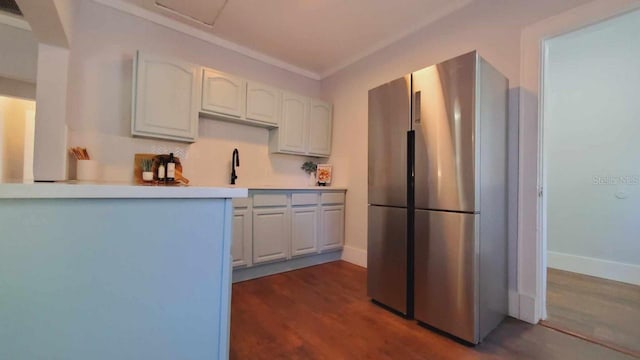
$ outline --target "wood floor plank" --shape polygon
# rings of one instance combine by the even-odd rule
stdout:
[[[406,320],[372,303],[366,296],[366,269],[345,262],[339,261],[239,283],[233,284],[231,328],[231,359],[439,359],[633,359],[625,355],[540,326],[534,326],[509,318],[481,344],[475,347],[464,345],[450,338],[419,326],[415,321]]]
[[[640,358],[640,286],[613,281],[585,275],[549,268],[547,274],[547,304],[548,318],[544,325],[581,335],[594,341],[600,342],[608,346],[622,349]]]

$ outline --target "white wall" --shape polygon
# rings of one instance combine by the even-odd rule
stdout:
[[[614,263],[640,266],[640,223],[638,219],[640,212],[640,111],[637,88],[640,83],[640,40],[640,10],[547,41],[547,54],[544,85],[544,142],[547,190],[547,234],[550,266],[576,271],[563,259],[562,255],[586,257],[607,262],[614,268]],[[640,283],[640,272],[636,281]],[[615,280],[625,281],[624,277]]]
[[[21,100],[16,98],[35,99],[38,52],[38,42],[30,31],[18,26],[26,27],[23,20],[8,15],[0,14],[0,181],[22,181],[25,175],[31,179],[31,173],[24,174],[24,156],[25,134],[25,118],[27,110],[32,110],[36,107],[32,101]],[[29,136],[33,137],[32,131]]]
[[[0,95],[4,95],[9,96],[27,99],[35,99],[36,95],[36,87],[35,83],[31,83],[23,81],[0,77]]]
[[[132,178],[134,153],[175,152],[184,162],[185,176],[196,183],[226,184],[229,180],[231,152],[235,146],[240,150],[239,184],[289,184],[305,185],[308,179],[300,167],[305,158],[296,156],[270,155],[267,150],[268,130],[207,119],[200,119],[200,136],[196,144],[190,145],[172,142],[133,138],[130,134],[132,61],[136,50],[184,59],[193,63],[207,66],[310,96],[318,96],[320,92],[319,82],[286,71],[145,20],[90,1],[82,1],[74,11],[73,42],[70,49],[68,119],[69,134],[68,146],[86,146],[93,157],[102,163],[105,180],[127,181]]]
[[[69,58],[69,50],[65,48],[39,43],[38,70],[36,93],[37,108],[35,129],[34,174],[36,180],[45,181],[64,180],[66,176],[68,163],[67,158],[67,115],[68,99],[74,96],[68,92]]]
[[[520,34],[524,25],[577,5],[585,1],[536,1],[524,5],[497,1],[475,2],[453,14],[444,18],[341,71],[323,81],[323,94],[334,103],[334,154],[330,160],[334,165],[336,181],[348,183],[346,218],[346,243],[345,254],[351,258],[366,259],[367,231],[367,99],[369,89],[408,73],[475,49],[510,79],[510,89],[509,200],[509,283],[512,290],[516,290],[517,196],[517,166],[518,102],[520,66]]]
[[[22,21],[11,18],[7,15],[0,14],[0,95],[35,99],[35,87],[37,68],[38,43],[33,35],[30,31],[3,23],[3,22],[12,23],[16,21],[20,22]]]
[[[31,83],[36,83],[36,78],[38,42],[30,31],[0,23],[0,77],[23,81]]]
[[[31,164],[25,164],[25,157],[30,158],[26,160],[32,162],[31,156],[26,146],[28,145],[33,146],[33,129],[30,122],[35,110],[35,102],[33,101],[0,96],[0,182],[17,181],[22,181],[26,178],[32,179],[32,174],[25,171],[25,167],[33,166]]]

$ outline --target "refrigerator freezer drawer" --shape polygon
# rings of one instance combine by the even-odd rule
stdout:
[[[478,343],[477,313],[478,275],[477,250],[477,222],[479,215],[461,213],[415,210],[415,319],[469,342]]]
[[[369,205],[368,210],[368,233],[367,272],[368,296],[374,300],[406,315],[407,312],[407,209]]]

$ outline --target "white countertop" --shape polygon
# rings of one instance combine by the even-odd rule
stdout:
[[[193,185],[200,186],[211,187],[217,187],[240,188],[238,187],[246,188],[251,191],[252,190],[271,190],[294,191],[302,190],[317,191],[346,191],[348,187],[344,186],[319,186],[297,185],[268,185],[260,184],[256,185],[248,184],[228,185],[210,184],[203,184],[197,183]]]
[[[96,183],[65,182],[61,183],[33,183],[29,184],[15,183],[0,183],[0,199],[71,198],[242,198],[248,196],[248,189],[244,187],[174,186],[155,186],[137,185],[125,183]]]
[[[300,190],[321,191],[346,191],[347,189],[346,187],[332,186],[286,186],[264,185],[262,186],[249,186],[248,189],[251,190]]]

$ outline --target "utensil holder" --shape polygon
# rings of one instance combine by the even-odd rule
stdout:
[[[76,176],[78,181],[95,181],[99,180],[99,163],[95,160],[77,160]]]

